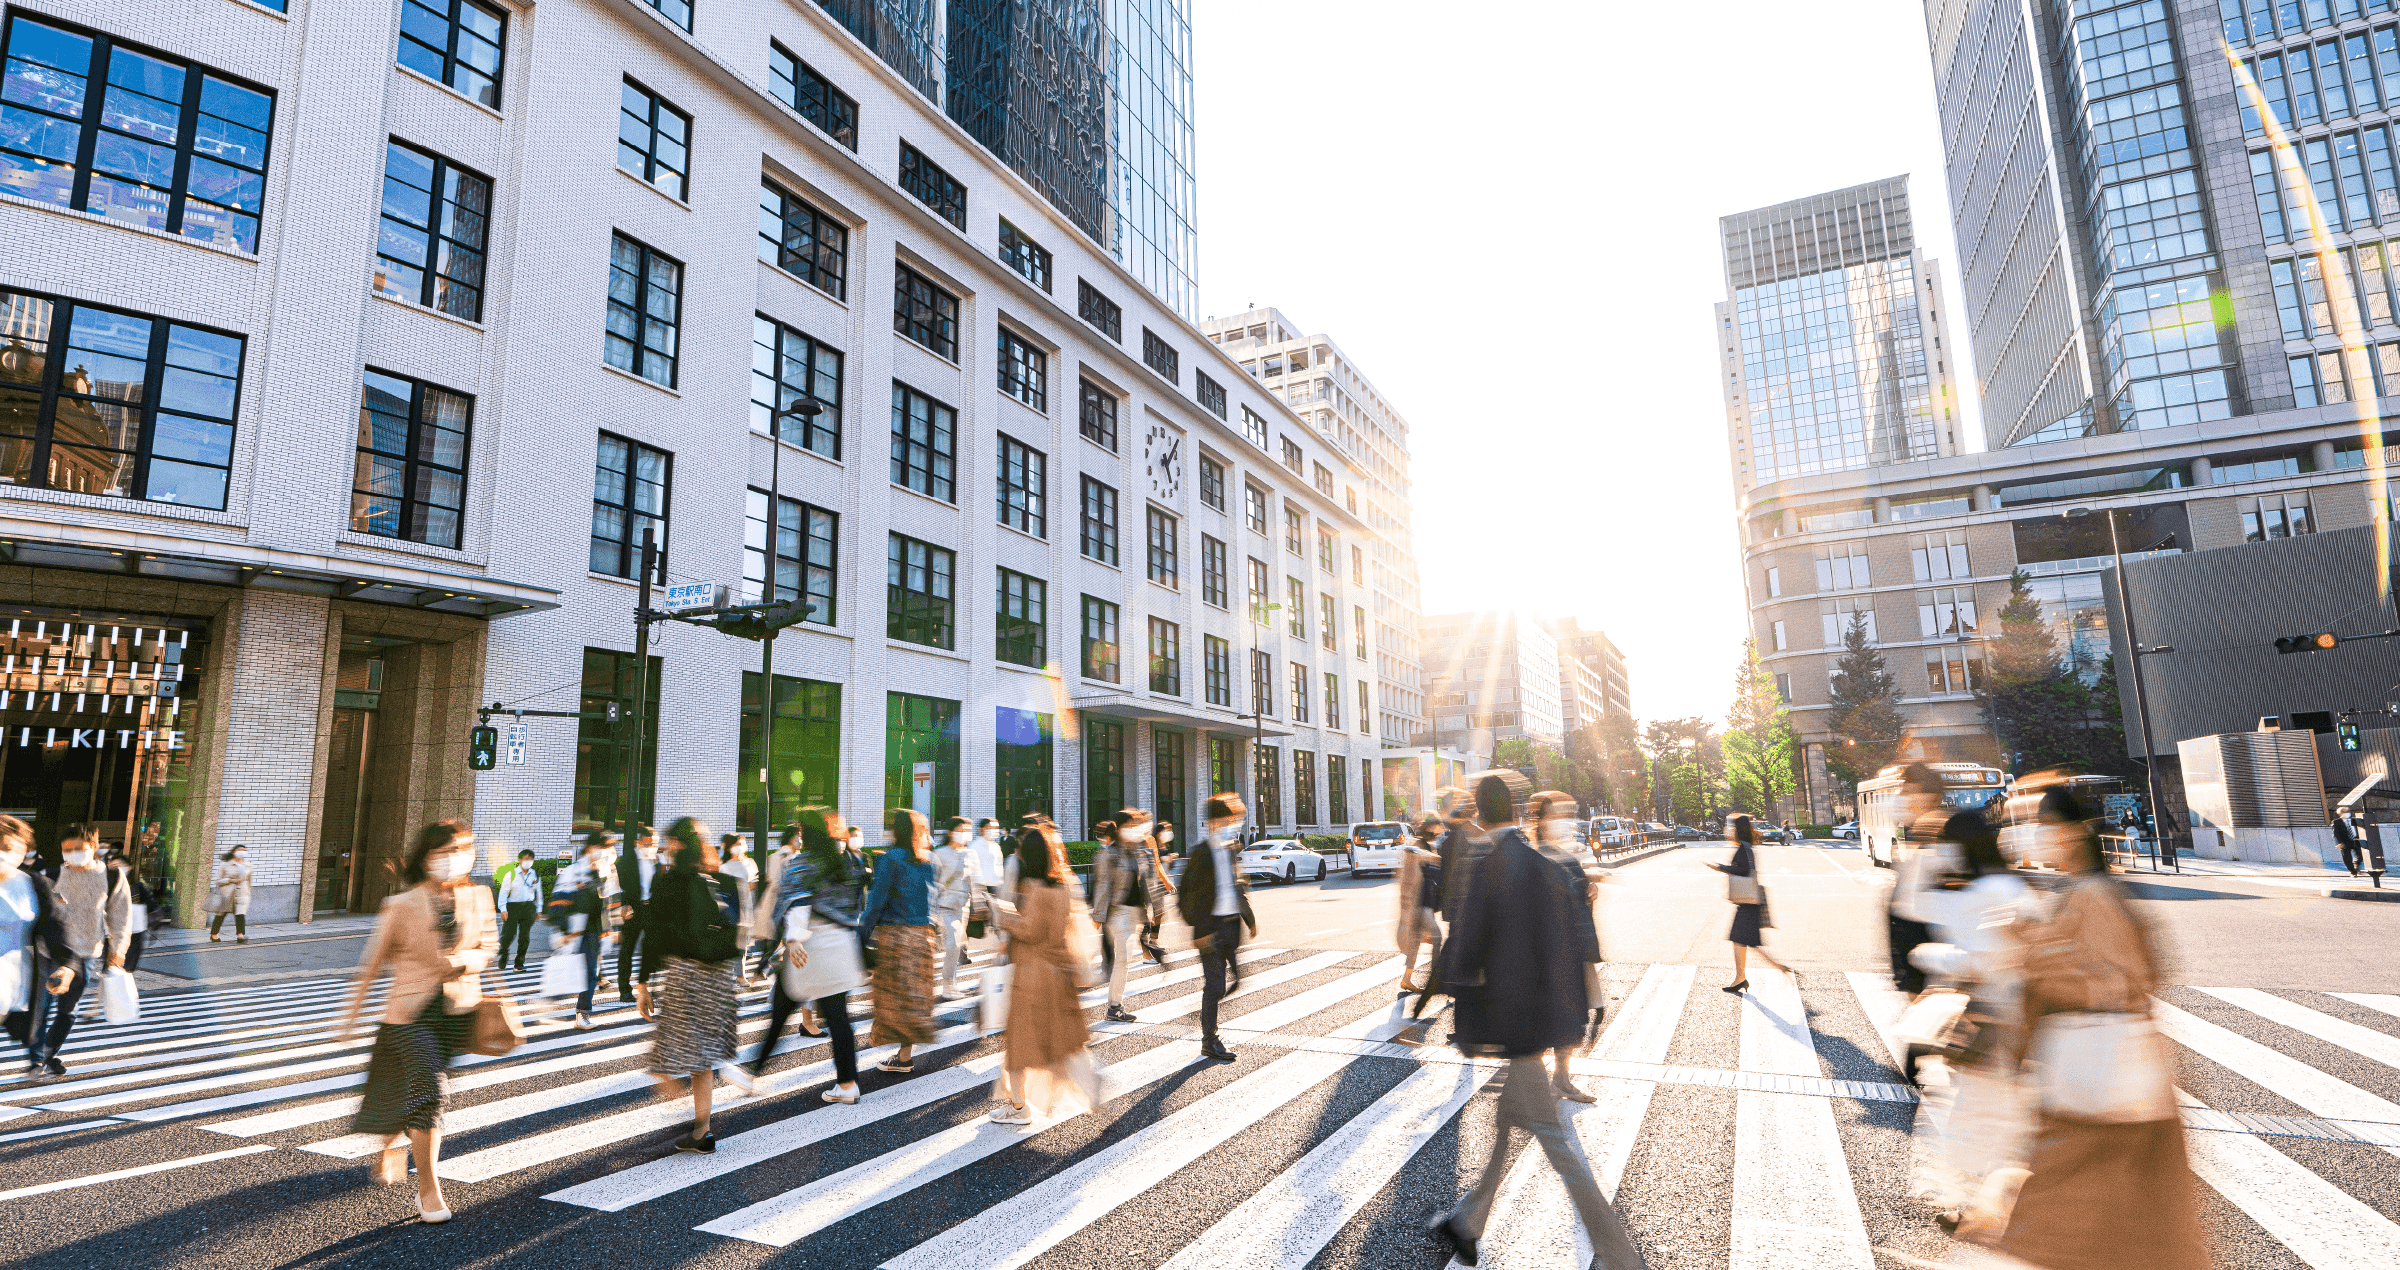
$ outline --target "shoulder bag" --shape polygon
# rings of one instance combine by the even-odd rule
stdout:
[[[484,1056],[503,1056],[515,1051],[524,1040],[524,1031],[514,1001],[495,995],[486,994],[471,1011],[471,1034],[467,1049],[471,1053]]]
[[[1727,900],[1739,904],[1758,904],[1763,902],[1763,892],[1754,873],[1750,875],[1727,874]]]
[[[860,988],[868,981],[857,935],[849,928],[829,920],[811,921],[804,944],[805,964],[797,966],[787,959],[781,972],[784,995],[794,1001],[808,1002]]]
[[[2040,1107],[2048,1115],[2095,1123],[2147,1123],[2176,1117],[2166,1041],[2148,1014],[2079,1011],[2046,1015],[2037,1022],[2029,1057],[2039,1070]]]

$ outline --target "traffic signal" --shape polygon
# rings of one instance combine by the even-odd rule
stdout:
[[[497,755],[498,735],[496,728],[487,726],[478,726],[470,730],[470,766],[472,770],[486,771],[494,769]]]
[[[2339,645],[2339,637],[2331,632],[2320,632],[2311,634],[2276,638],[2275,647],[2278,654],[2309,653],[2333,649]]]
[[[808,602],[796,600],[781,600],[768,603],[731,608],[723,611],[711,625],[722,632],[743,639],[762,640],[774,632],[804,621],[811,607]]]
[[[2345,721],[2337,724],[2336,731],[2340,749],[2344,751],[2359,751],[2361,747],[2359,728],[2355,723]]]

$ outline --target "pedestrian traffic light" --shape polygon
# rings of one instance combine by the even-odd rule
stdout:
[[[495,728],[487,726],[478,726],[470,730],[470,768],[480,772],[494,769],[497,754],[498,734]]]
[[[2359,751],[2361,747],[2359,728],[2355,723],[2345,721],[2337,724],[2336,731],[2340,749],[2344,751]]]
[[[2275,640],[2276,651],[2280,654],[2287,654],[2331,650],[2339,644],[2339,637],[2330,632],[2320,632],[2311,634],[2282,637]]]
[[[763,640],[772,633],[803,621],[813,606],[807,602],[796,600],[781,600],[768,603],[726,609],[711,624],[721,632],[744,639]]]

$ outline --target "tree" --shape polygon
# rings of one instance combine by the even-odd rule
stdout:
[[[1847,793],[1854,795],[1858,783],[1894,761],[1906,722],[1896,704],[1900,694],[1896,679],[1889,671],[1880,650],[1869,641],[1864,612],[1854,612],[1844,635],[1844,651],[1831,678],[1829,700],[1830,723],[1837,740],[1825,749],[1826,766]]]
[[[2063,766],[2086,772],[2126,774],[2140,770],[2128,760],[2112,657],[2103,661],[2089,684],[2061,654],[2055,632],[2043,615],[2040,601],[2030,593],[2030,576],[2020,571],[2011,576],[2011,596],[1999,613],[2000,637],[1989,645],[1986,669],[1977,696],[2017,771]]]
[[[1773,677],[1760,660],[1755,639],[1746,640],[1742,660],[1736,672],[1733,701],[1728,714],[1723,747],[1726,777],[1732,804],[1774,820],[1778,801],[1798,789],[1798,748],[1788,712]]]

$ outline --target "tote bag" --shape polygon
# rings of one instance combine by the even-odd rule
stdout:
[[[2040,1070],[2040,1108],[2050,1115],[2096,1123],[2143,1123],[2173,1118],[2176,1114],[2166,1041],[2148,1015],[2105,1012],[2074,1012],[2045,1016],[2037,1025],[2030,1057]]]
[[[1077,988],[1092,988],[1105,981],[1107,976],[1101,972],[1102,945],[1099,932],[1087,907],[1070,890],[1071,910],[1065,922],[1064,938],[1069,956],[1069,969]]]
[[[1761,889],[1755,874],[1746,876],[1729,874],[1727,878],[1727,897],[1729,901],[1741,904],[1757,904],[1763,901]]]
[[[139,1021],[141,1012],[137,985],[133,975],[120,967],[107,970],[102,979],[102,1002],[105,1021],[112,1026]]]
[[[782,970],[784,994],[790,999],[805,1002],[858,989],[866,983],[866,974],[855,933],[849,928],[827,921],[812,927],[805,942],[806,965],[794,965],[787,959]]]
[[[588,988],[586,962],[581,950],[581,941],[578,937],[555,949],[544,962],[537,992],[540,997],[559,999],[579,996]]]
[[[1013,965],[1004,964],[985,970],[981,976],[979,1028],[986,1035],[1005,1031],[1013,979]]]

